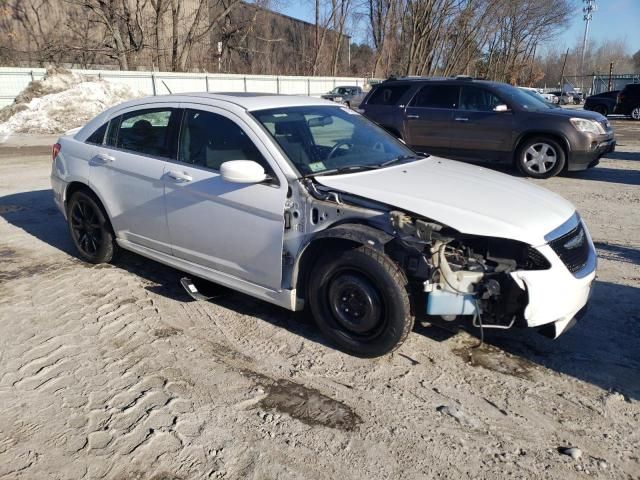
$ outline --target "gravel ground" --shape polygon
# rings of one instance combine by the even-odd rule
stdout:
[[[0,478],[181,479],[204,478],[246,479],[475,478],[640,478],[640,123],[614,119],[620,147],[593,170],[537,182],[573,200],[589,226],[600,255],[599,275],[589,314],[561,339],[552,342],[530,331],[490,332],[480,349],[475,332],[420,325],[396,354],[371,361],[350,357],[327,346],[310,319],[223,289],[211,302],[192,302],[178,284],[180,273],[132,254],[124,254],[113,266],[89,266],[76,259],[63,219],[54,207],[48,181],[50,161],[46,139],[18,140],[0,149]],[[560,452],[565,447],[577,447],[572,456]]]

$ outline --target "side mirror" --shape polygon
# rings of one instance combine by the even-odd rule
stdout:
[[[264,168],[255,161],[247,160],[234,160],[222,163],[220,169],[221,175],[223,180],[230,183],[253,184],[261,183],[267,179]]]
[[[499,104],[494,107],[493,111],[498,112],[506,112],[510,111],[508,106],[505,104]]]

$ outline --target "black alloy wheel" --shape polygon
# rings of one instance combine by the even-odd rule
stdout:
[[[106,215],[98,200],[90,194],[83,191],[73,193],[68,205],[68,224],[71,236],[81,258],[91,263],[105,263],[111,261],[114,255],[116,248],[112,231]]]

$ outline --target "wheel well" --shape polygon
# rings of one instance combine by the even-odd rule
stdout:
[[[514,150],[513,160],[513,164],[516,165],[518,153],[523,143],[530,139],[534,137],[544,137],[549,138],[557,142],[561,147],[565,156],[565,160],[569,160],[568,159],[569,155],[569,150],[567,140],[563,137],[559,135],[547,132],[530,132],[523,135],[518,141]],[[565,161],[565,168],[566,170],[569,161]]]
[[[350,240],[338,238],[321,238],[311,242],[302,253],[302,257],[299,261],[298,273],[296,283],[297,296],[300,298],[306,298],[306,290],[309,279],[309,275],[318,259],[326,252],[340,252],[356,248],[363,244]]]
[[[73,194],[79,191],[83,190],[94,195],[95,195],[89,186],[81,182],[72,182],[66,187],[65,195],[64,199],[66,204]]]
[[[65,193],[64,201],[65,205],[65,210],[71,196],[77,192],[82,191],[94,198],[94,199],[102,209],[107,220],[110,230],[115,234],[109,215],[101,200],[89,186],[81,182],[74,181],[70,183],[67,187]]]

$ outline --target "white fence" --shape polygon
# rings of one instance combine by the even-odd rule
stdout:
[[[366,79],[349,77],[311,77],[222,74],[188,73],[172,73],[141,71],[82,70],[72,70],[81,74],[94,76],[108,81],[126,84],[149,95],[156,95],[174,93],[203,91],[218,92],[254,92],[292,94],[318,96],[327,92],[338,85],[350,85],[365,86]],[[0,67],[0,108],[13,103],[14,99],[26,86],[30,81],[43,78],[45,72],[45,68],[12,68]]]

